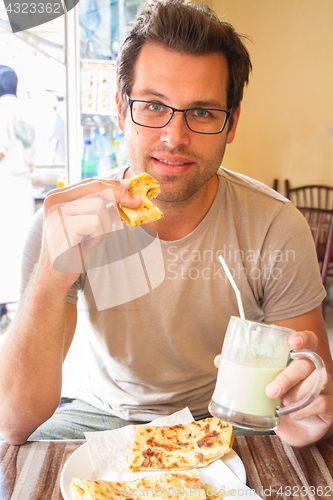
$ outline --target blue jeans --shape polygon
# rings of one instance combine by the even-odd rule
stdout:
[[[38,428],[29,438],[29,440],[38,440],[85,439],[84,432],[90,432],[116,429],[128,425],[140,425],[148,422],[125,420],[98,409],[89,404],[77,399],[62,398],[60,407],[56,411],[53,416]],[[235,426],[234,431],[235,436],[245,435],[268,434],[274,434],[274,432],[268,432],[264,433],[242,429]]]
[[[132,421],[128,421],[115,416],[96,408],[89,404],[77,399],[62,398],[61,403],[51,418],[44,423],[30,436],[28,440],[56,440],[85,439],[84,433],[88,432],[110,430],[130,425],[142,424],[146,422]]]

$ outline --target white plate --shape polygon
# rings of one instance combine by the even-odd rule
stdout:
[[[88,443],[85,443],[77,449],[67,460],[64,466],[61,474],[60,483],[61,490],[64,500],[74,500],[74,497],[71,492],[70,485],[73,478],[88,479],[95,479],[93,466],[91,460]],[[246,484],[246,475],[245,468],[242,461],[238,455],[233,450],[221,459],[224,463],[238,478],[242,483]]]

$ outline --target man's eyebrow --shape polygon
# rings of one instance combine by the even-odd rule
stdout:
[[[220,102],[214,99],[210,100],[201,100],[195,101],[189,104],[187,109],[195,108],[200,107],[207,108],[224,109],[228,109],[222,106]],[[156,91],[148,89],[143,90],[145,91],[140,92],[136,97],[138,99],[150,100],[155,98],[159,99],[164,103],[168,105],[166,96]]]
[[[201,101],[196,101],[193,103],[191,107],[200,107],[209,108],[224,109],[224,108],[219,101],[215,100],[199,100]]]
[[[136,99],[141,99],[148,100],[156,98],[162,100],[166,105],[168,100],[167,96],[163,94],[152,88],[147,87],[136,94]],[[216,99],[199,99],[188,104],[188,108],[195,107],[208,107],[213,108],[224,109],[220,101]]]
[[[158,98],[162,100],[165,99],[167,97],[162,94],[150,89],[146,89],[141,92],[138,93],[137,98],[144,99],[149,99]]]

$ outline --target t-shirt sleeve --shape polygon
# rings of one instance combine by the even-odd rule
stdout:
[[[24,293],[28,285],[31,276],[37,263],[39,258],[42,240],[43,226],[43,217],[44,213],[43,208],[37,211],[34,217],[26,240],[22,257],[21,274],[21,279],[20,296]],[[67,302],[76,305],[78,300],[78,291],[80,288],[80,277],[72,286],[69,291],[67,298]]]
[[[279,213],[273,220],[265,239],[261,255],[262,275],[262,306],[266,323],[294,317],[306,313],[318,306],[325,297],[326,291],[322,284],[316,251],[313,238],[308,224],[304,217],[293,204],[288,202],[283,204]]]

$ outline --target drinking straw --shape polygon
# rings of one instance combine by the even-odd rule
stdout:
[[[221,254],[220,256],[219,254],[219,259],[232,286],[235,292],[237,300],[240,315],[241,319],[245,320],[245,317],[244,310],[239,289],[238,289],[236,284],[224,259]]]

